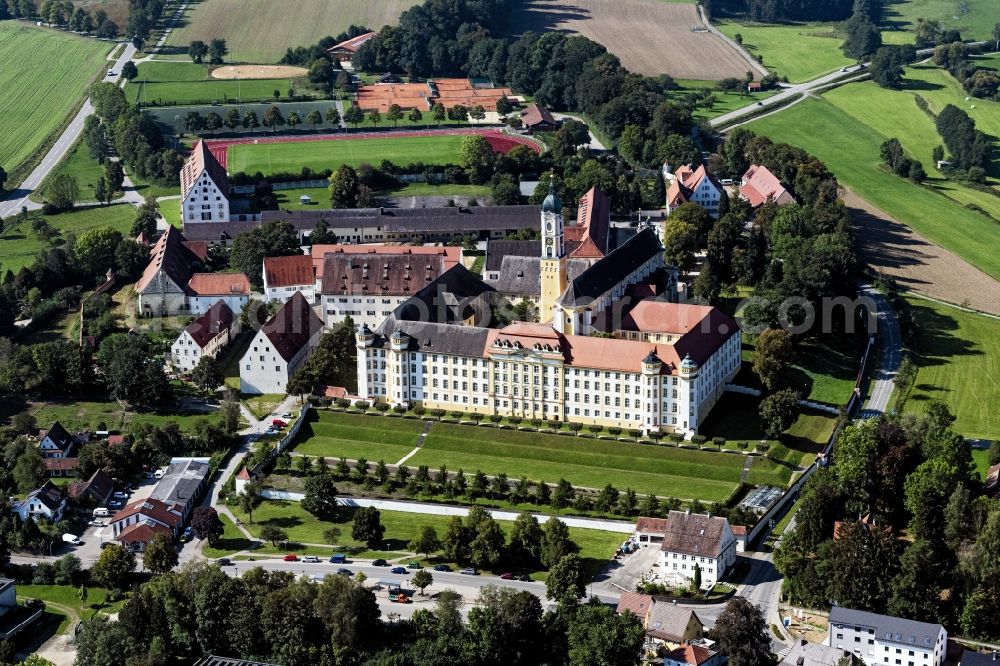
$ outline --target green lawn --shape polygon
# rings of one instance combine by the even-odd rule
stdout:
[[[376,197],[395,197],[432,196],[453,197],[464,205],[465,201],[470,198],[488,197],[492,191],[488,185],[457,184],[410,183],[396,188],[376,190]],[[297,188],[286,190],[275,190],[274,194],[279,208],[290,210],[303,210],[329,208],[330,204],[328,188]],[[300,196],[310,196],[312,202],[304,204],[300,202]]]
[[[919,412],[928,399],[942,400],[956,416],[955,428],[965,436],[979,438],[996,439],[1000,434],[997,406],[1000,400],[1000,320],[919,299],[908,299],[920,333],[914,345],[914,360],[918,367],[918,373],[905,410]]]
[[[186,103],[269,100],[274,98],[274,90],[279,91],[281,97],[286,96],[291,84],[291,79],[260,79],[228,80],[211,78],[208,65],[183,62],[152,61],[139,64],[139,76],[125,87],[127,98],[132,102],[140,102],[146,105],[186,104]]]
[[[738,482],[743,463],[742,456],[623,442],[575,438],[531,432],[510,431],[435,423],[421,450],[407,461],[409,466],[428,465],[432,470],[446,464],[451,471],[461,468],[469,474],[479,470],[491,475],[503,472],[513,479],[525,476],[530,480],[554,482],[563,477],[578,486],[600,488],[609,483],[621,489],[630,487],[639,493],[711,501],[724,500]]]
[[[974,448],[972,451],[972,456],[978,472],[981,478],[985,480],[990,466],[989,463],[989,450],[987,449]]]
[[[302,543],[329,543],[323,536],[324,531],[335,525],[342,531],[335,547],[324,549],[314,548],[294,551],[320,555],[337,551],[346,552],[357,557],[376,557],[408,551],[407,544],[425,526],[434,526],[440,538],[445,534],[450,517],[431,514],[422,514],[381,510],[381,521],[385,529],[384,550],[369,551],[364,544],[350,538],[353,510],[345,510],[336,522],[321,521],[302,509],[298,503],[290,502],[266,501],[253,513],[254,523],[249,525],[248,517],[237,509],[232,509],[254,536],[259,536],[262,524],[266,522],[277,525],[286,531],[290,540]],[[613,532],[569,527],[570,536],[581,548],[580,554],[589,571],[593,574],[610,559],[616,548],[624,540],[625,535]],[[511,524],[509,521],[497,521],[506,534]],[[262,548],[260,552],[288,552],[270,548]]]
[[[52,174],[66,174],[76,178],[79,189],[81,200],[94,200],[94,188],[98,180],[104,173],[104,169],[95,159],[91,158],[81,140],[76,143],[66,157]],[[44,188],[44,182],[43,187],[32,194],[31,198],[40,202],[43,200],[42,192]]]
[[[169,422],[176,422],[182,430],[190,430],[198,419],[205,418],[213,422],[218,418],[213,414],[181,412],[166,410],[162,413],[142,412],[125,412],[117,402],[112,400],[103,401],[97,400],[78,400],[70,402],[44,402],[33,413],[39,424],[50,424],[54,421],[58,421],[72,432],[83,430],[95,430],[98,423],[105,423],[109,429],[120,430],[133,423],[152,423],[161,427]]]
[[[767,91],[756,93],[745,93],[723,92],[717,89],[717,82],[704,80],[678,80],[674,82],[680,87],[666,93],[668,99],[678,102],[691,94],[699,94],[705,89],[709,89],[716,99],[710,110],[702,106],[697,106],[694,111],[695,119],[710,119],[765,99],[777,93],[778,91]]]
[[[249,549],[251,546],[251,541],[245,537],[243,533],[237,528],[227,515],[220,513],[219,517],[224,527],[223,535],[218,542],[215,547],[211,547],[206,544],[202,551],[204,556],[210,558],[219,558],[237,552]]]
[[[394,463],[413,450],[424,426],[423,422],[418,420],[339,413],[325,410],[314,411],[309,414],[307,423],[301,429],[294,452],[305,455],[357,459],[363,457],[372,462],[382,460],[389,464]]]
[[[87,602],[81,602],[79,595],[80,588],[66,585],[30,585],[18,584],[16,589],[19,602],[31,598],[44,600],[47,604],[46,612],[58,615],[59,621],[54,633],[62,634],[72,630],[72,622],[76,619],[88,619],[99,613],[116,613],[126,601],[122,600],[110,603],[106,603],[107,591],[103,588],[87,588]],[[74,619],[70,614],[77,616]]]
[[[840,49],[844,37],[838,32],[839,24],[814,23],[771,25],[725,22],[721,22],[716,25],[724,34],[734,39],[737,34],[742,35],[744,47],[754,55],[763,56],[763,64],[780,77],[785,76],[792,83],[807,81],[854,63],[844,55]]]
[[[0,88],[3,92],[0,102],[0,163],[10,174],[23,176],[19,168],[22,163],[37,154],[46,140],[79,105],[89,84],[105,72],[105,57],[111,48],[110,44],[93,39],[79,37],[64,31],[50,30],[12,20],[0,22]]]
[[[54,215],[45,216],[38,212],[31,213],[27,221],[18,223],[14,216],[5,221],[4,229],[0,236],[0,266],[5,271],[9,269],[16,273],[21,267],[29,266],[47,245],[32,228],[31,221],[34,217],[43,217],[50,226],[60,232],[63,237],[70,232],[77,235],[88,230],[109,225],[127,236],[135,215],[135,208],[127,203],[102,207],[82,208]]]
[[[883,31],[883,38],[890,43],[913,42],[913,34],[918,18],[939,20],[943,29],[959,29],[964,39],[982,40],[990,38],[992,29],[997,20],[997,6],[994,0],[897,0],[885,5],[883,23],[891,25],[895,31]]]
[[[879,146],[888,136],[904,134],[905,126],[888,135],[878,131],[845,111],[828,99],[811,99],[781,112],[753,122],[748,126],[755,132],[805,149],[823,161],[843,183],[851,188],[860,196],[939,245],[954,252],[993,277],[1000,278],[1000,255],[993,249],[1000,246],[1000,225],[983,215],[968,209],[929,187],[917,186],[882,169],[880,165]],[[902,121],[913,116],[901,97],[881,108],[884,114]],[[859,104],[875,107],[885,100],[872,85],[859,84],[868,88],[872,96],[858,96]],[[839,101],[856,94],[840,92],[835,98]],[[914,101],[908,101],[918,113]],[[928,172],[934,171],[928,163]]]
[[[857,336],[827,336],[820,340],[809,340],[798,346],[796,362],[791,371],[791,386],[801,391],[809,400],[837,406],[843,405],[849,400],[857,378],[860,357],[863,352],[856,343],[860,340]]]
[[[160,212],[164,219],[171,225],[177,228],[181,228],[182,224],[179,200],[169,200],[159,202]]]
[[[357,166],[363,163],[377,165],[383,160],[389,160],[399,165],[420,162],[431,164],[449,164],[458,162],[458,152],[464,137],[460,135],[445,135],[424,137],[408,137],[350,140],[312,141],[266,144],[242,144],[229,147],[228,166],[230,172],[256,173],[299,172],[304,166],[319,171],[329,168],[333,170],[343,164]]]
[[[264,419],[273,412],[273,410],[287,397],[283,394],[261,394],[259,395],[245,397],[243,401],[245,405],[254,416],[259,419]]]

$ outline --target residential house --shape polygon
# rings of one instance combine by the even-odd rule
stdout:
[[[536,103],[529,103],[520,113],[523,126],[526,129],[533,132],[538,131],[551,131],[559,128],[559,124],[548,109]]]
[[[22,521],[30,519],[36,520],[40,516],[53,522],[57,522],[62,519],[66,506],[66,497],[62,490],[50,481],[46,481],[41,487],[29,493],[23,501],[13,503],[12,508]]]
[[[675,605],[672,599],[662,598],[655,598],[646,619],[645,628],[649,637],[670,647],[677,647],[689,642],[703,638],[704,629],[702,623],[697,615],[691,608]]]
[[[235,273],[226,272],[222,273],[196,273],[192,275],[187,285],[188,301],[188,310],[195,315],[203,314],[220,301],[224,302],[233,312],[241,312],[243,307],[249,302],[251,287],[247,276],[241,272]]]
[[[240,389],[242,393],[252,394],[271,393],[285,393],[289,379],[311,353],[323,332],[323,322],[315,313],[303,294],[298,291],[258,331],[240,362]]]
[[[728,569],[735,564],[737,546],[735,537],[726,518],[680,511],[670,511],[667,517],[661,549],[660,565],[663,576],[694,579],[696,568],[700,569],[702,586],[710,587],[723,578]]]
[[[702,646],[694,644],[685,644],[677,647],[666,654],[663,659],[663,666],[720,666],[728,661],[725,655]]]
[[[181,373],[190,372],[204,356],[214,357],[229,344],[236,320],[233,310],[222,300],[218,300],[214,305],[185,328],[171,346],[170,364]]]
[[[181,191],[180,205],[182,222],[185,229],[191,224],[218,222],[228,222],[230,218],[230,184],[225,169],[211,151],[204,140],[200,140],[194,147],[190,156],[186,161],[180,173]]]
[[[633,613],[642,623],[644,627],[649,613],[654,603],[654,598],[650,595],[629,591],[623,591],[619,598],[619,602],[616,609],[617,613],[621,614],[627,611]]]
[[[265,300],[269,302],[286,302],[295,292],[301,292],[309,303],[314,303],[316,299],[316,279],[313,266],[313,257],[304,255],[294,255],[278,257],[264,257],[263,262],[263,280]]]
[[[67,490],[69,497],[79,504],[104,505],[111,497],[114,490],[114,483],[111,477],[102,470],[96,470],[88,480],[70,483]]]
[[[947,650],[947,632],[942,625],[922,622],[835,606],[830,610],[827,645],[844,651],[848,651],[869,664],[888,664],[892,666],[941,666],[945,661]]]
[[[57,420],[48,430],[39,432],[39,449],[44,458],[67,458],[71,456],[77,443],[77,438],[69,434]]]
[[[175,540],[184,521],[180,505],[166,503],[152,497],[130,503],[124,507],[112,517],[110,523],[114,539],[127,546],[142,549],[158,533]]]
[[[186,521],[195,506],[207,483],[209,474],[209,458],[199,458],[184,457],[172,459],[163,476],[156,484],[148,497],[159,501],[178,510],[182,521]]]
[[[188,283],[196,268],[207,262],[207,250],[204,242],[188,241],[180,231],[169,225],[166,231],[153,246],[150,251],[150,260],[135,287],[135,291],[138,296],[138,309],[142,316],[165,316],[183,313],[188,310]]]
[[[45,458],[43,461],[50,478],[61,477],[69,477],[74,476],[79,464],[79,457],[65,457],[63,458]]]
[[[350,65],[354,56],[363,44],[377,35],[374,31],[369,31],[346,40],[334,45],[327,49],[327,53],[341,63]]]
[[[793,204],[797,201],[776,176],[763,165],[751,165],[742,178],[739,190],[742,197],[747,200],[754,210],[770,200],[779,205]]]
[[[695,203],[704,208],[713,218],[718,219],[719,215],[719,205],[724,188],[721,183],[704,165],[700,165],[696,168],[685,164],[672,172],[669,164],[664,164],[663,173],[668,184],[665,211],[668,215],[675,209],[685,203]]]

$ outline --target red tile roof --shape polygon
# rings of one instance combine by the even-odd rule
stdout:
[[[443,258],[443,272],[448,270],[461,262],[462,254],[462,248],[457,246],[412,246],[364,244],[354,245],[326,244],[312,245],[311,253],[313,269],[316,279],[322,281],[324,268],[324,261],[327,254],[368,255],[417,255],[438,256]]]
[[[182,233],[172,226],[168,226],[165,232],[150,250],[150,260],[140,278],[135,285],[135,291],[139,293],[143,292],[158,273],[162,270],[178,288],[184,289],[191,277],[193,266],[201,261],[198,256],[185,246],[185,239]]]
[[[111,495],[114,485],[110,476],[102,470],[96,470],[87,481],[71,483],[68,488],[68,493],[70,497],[77,498],[85,494],[88,494],[98,501],[104,501]]]
[[[727,522],[726,518],[676,511],[669,511],[661,550],[699,556],[717,557],[722,552]]]
[[[143,500],[138,500],[127,505],[112,517],[111,522],[116,523],[124,520],[134,515],[139,515],[173,527],[179,526],[183,518],[175,505],[169,505],[159,500],[148,498]]]
[[[578,211],[576,223],[564,227],[564,240],[570,244],[578,244],[568,255],[573,258],[592,259],[599,259],[605,256],[608,250],[608,240],[610,225],[610,199],[594,186],[578,201]]]
[[[125,436],[120,434],[116,434],[114,435],[109,435],[107,438],[107,442],[109,446],[116,446],[125,443]]]
[[[666,656],[667,659],[687,664],[691,666],[698,666],[712,658],[716,653],[701,646],[689,644],[685,644],[669,652]]]
[[[208,262],[208,242],[203,240],[184,240],[182,244],[203,262]]]
[[[667,202],[669,206],[674,207],[688,201],[706,178],[721,192],[723,188],[720,181],[703,165],[699,165],[696,170],[687,165],[683,165],[674,171],[674,175],[667,192]]]
[[[764,204],[769,197],[776,203],[780,205],[790,203],[795,203],[795,200],[778,178],[764,166],[752,165],[743,176],[740,192],[754,208]]]
[[[634,592],[626,591],[621,594],[617,608],[617,612],[621,614],[626,611],[630,611],[638,617],[640,621],[644,621],[653,602],[653,596]]]
[[[291,297],[260,330],[274,346],[277,352],[286,361],[291,360],[298,351],[312,338],[314,334],[322,330],[323,324],[301,292],[295,292]]]
[[[747,527],[743,525],[731,525],[731,529],[734,535],[734,536],[738,537],[742,536],[746,536],[747,531]]]
[[[170,529],[157,523],[143,521],[129,526],[122,531],[115,539],[128,544],[139,543],[147,543],[152,540],[155,535],[160,534],[171,536]]]
[[[71,457],[69,458],[47,458],[43,459],[44,465],[49,472],[56,471],[67,471],[77,469],[79,465],[79,457]]]
[[[199,347],[203,348],[223,331],[231,329],[235,318],[233,311],[221,298],[207,311],[188,325],[185,330]]]
[[[359,255],[347,254],[327,254],[324,259],[323,276],[321,282],[321,290],[324,295],[341,294],[376,296],[380,295],[411,296],[438,278],[444,271],[443,257],[433,255],[389,254]]]
[[[335,54],[339,52],[356,53],[359,47],[376,35],[375,31],[370,31],[341,42],[327,49],[327,53]]]
[[[728,339],[739,332],[739,324],[719,309],[709,306],[682,304],[653,300],[643,300],[638,303],[623,317],[621,328],[626,331],[675,334],[681,336],[672,343],[677,356],[682,359],[689,354],[696,363],[703,364]]]
[[[524,125],[529,128],[541,125],[555,126],[557,123],[551,113],[545,108],[535,103],[529,103],[521,113],[521,118]]]
[[[343,398],[348,395],[346,387],[332,386],[324,386],[321,393],[324,397],[336,399]]]
[[[315,280],[312,257],[304,255],[294,255],[279,257],[267,257],[263,259],[263,271],[265,284],[269,288],[305,285],[313,285]]]
[[[250,284],[246,274],[241,273],[196,273],[192,275],[187,285],[188,294],[198,296],[250,296]]]
[[[250,480],[250,475],[247,469],[244,467],[241,468],[236,477],[237,479],[244,480]]]
[[[192,150],[191,154],[185,163],[180,173],[181,187],[181,198],[184,199],[204,170],[208,170],[209,175],[222,194],[228,198],[230,191],[228,179],[225,169],[219,162],[209,149],[208,145],[204,140],[199,140]]]
[[[665,532],[667,521],[665,518],[651,517],[638,517],[636,525],[636,532],[651,533],[657,533],[661,534]]]

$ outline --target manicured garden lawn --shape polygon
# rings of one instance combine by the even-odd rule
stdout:
[[[331,553],[335,551],[346,552],[357,557],[379,557],[389,553],[394,555],[408,550],[407,544],[425,526],[433,526],[441,538],[445,535],[450,516],[380,510],[381,521],[385,529],[384,549],[379,551],[367,551],[365,544],[352,540],[351,533],[353,510],[346,509],[335,523],[321,521],[302,509],[298,503],[290,502],[266,501],[253,513],[254,524],[249,524],[246,515],[233,508],[234,512],[254,536],[259,536],[262,524],[267,522],[279,526],[287,532],[290,540],[302,543],[327,543],[323,536],[324,531],[334,525],[342,531],[335,547],[292,550],[297,553],[308,552],[319,555]],[[624,540],[625,536],[619,533],[569,527],[570,538],[581,547],[580,555],[592,575],[609,560],[617,546]],[[277,553],[290,551],[267,547],[256,551],[263,553],[273,552]],[[497,521],[506,534],[511,524],[507,521]]]
[[[637,492],[711,501],[724,500],[738,483],[743,461],[741,456],[615,441],[596,440],[539,433],[514,431],[435,423],[420,451],[408,460],[408,466],[428,465],[432,470],[446,464],[450,470],[463,469],[467,474],[480,470],[489,475],[505,472],[512,480],[525,475],[529,480],[554,482],[563,477],[579,487],[600,488],[609,483],[620,489],[631,488]]]
[[[377,165],[383,160],[389,160],[398,165],[420,162],[431,164],[449,164],[458,162],[458,152],[464,137],[460,135],[437,136],[296,142],[282,143],[243,144],[230,146],[228,150],[228,168],[231,173],[241,172],[252,173],[300,172],[304,166],[319,171],[329,168],[333,170],[343,164],[357,166],[363,163]]]
[[[839,24],[812,23],[780,25],[747,24],[731,22],[721,22],[716,25],[725,35],[735,39],[735,34],[742,34],[743,46],[753,54],[763,56],[763,64],[779,76],[786,76],[790,82],[796,83],[810,80],[853,63],[851,59],[844,56],[840,48],[844,39],[838,32]]]
[[[748,127],[758,133],[802,148],[817,156],[830,168],[842,183],[850,187],[860,196],[909,226],[935,243],[958,254],[970,263],[996,278],[1000,278],[1000,255],[993,250],[1000,245],[1000,225],[981,214],[966,208],[927,187],[917,186],[882,169],[880,165],[879,146],[888,136],[867,125],[827,99],[806,101],[786,110],[751,123]],[[898,100],[893,104],[884,107],[883,112],[893,117],[908,118],[910,114]],[[879,104],[881,97],[862,98],[861,102],[872,105]]]
[[[140,102],[147,105],[182,104],[189,103],[264,100],[274,99],[274,90],[279,91],[281,97],[285,96],[291,85],[290,79],[256,79],[228,80],[211,78],[208,65],[185,62],[152,61],[139,64],[139,76],[124,88],[130,102]],[[216,112],[222,116],[225,110]]]
[[[60,617],[55,633],[62,634],[72,629],[71,623],[77,619],[88,619],[99,613],[116,613],[124,604],[124,600],[110,603],[106,603],[107,590],[100,588],[87,588],[87,602],[81,602],[79,595],[79,588],[67,585],[28,585],[18,584],[16,589],[19,602],[31,598],[44,600],[48,605],[46,612]],[[69,614],[75,614],[75,618]]]
[[[218,558],[233,553],[245,550],[251,547],[251,543],[235,525],[227,515],[220,513],[219,517],[224,527],[223,535],[217,543],[215,547],[211,547],[206,544],[202,551],[205,557],[212,558]]]
[[[135,216],[135,208],[127,203],[102,207],[80,208],[54,215],[43,215],[39,212],[33,212],[25,222],[18,222],[14,216],[5,221],[4,229],[0,235],[0,266],[5,271],[9,269],[16,273],[22,267],[31,265],[43,248],[49,245],[32,230],[31,219],[35,217],[44,217],[49,226],[58,231],[64,236],[68,233],[79,234],[98,227],[109,226],[127,235]]]
[[[413,450],[424,425],[422,421],[408,419],[339,413],[326,410],[309,412],[308,420],[301,429],[294,453],[334,458],[343,457],[350,459],[366,458],[373,463],[381,460],[392,465]]]
[[[900,0],[885,4],[883,23],[891,24],[896,28],[896,32],[883,31],[883,38],[890,43],[898,43],[905,40],[899,40],[900,30],[906,37],[905,41],[913,43],[913,34],[918,18],[939,20],[943,29],[958,29],[964,39],[982,40],[989,39],[993,26],[997,20],[995,0]]]
[[[58,421],[72,432],[83,430],[95,430],[98,423],[103,423],[111,430],[120,430],[133,423],[151,423],[161,426],[174,421],[183,430],[190,430],[198,419],[205,418],[213,422],[218,418],[213,414],[166,411],[162,413],[140,412],[125,412],[116,400],[81,400],[69,402],[47,402],[32,412],[42,428],[54,421]]]
[[[38,151],[44,142],[79,105],[89,84],[105,72],[105,56],[112,49],[110,44],[89,38],[79,37],[67,32],[42,28],[11,20],[0,23],[0,89],[4,92],[0,101],[0,162],[9,174],[17,174],[19,165]]]
[[[919,331],[914,347],[913,359],[919,368],[905,411],[920,412],[927,400],[936,399],[945,403],[956,417],[955,429],[967,437],[995,439],[1000,435],[1000,420],[997,416],[1000,395],[1000,320],[959,310],[955,308],[915,298],[908,300]]]
[[[862,348],[858,348],[859,337],[836,335],[808,341],[798,346],[796,362],[792,370],[791,385],[812,401],[838,406],[845,404],[850,398],[857,376]]]
[[[159,202],[160,212],[164,219],[172,226],[177,228],[181,228],[182,224],[179,200],[171,200]]]

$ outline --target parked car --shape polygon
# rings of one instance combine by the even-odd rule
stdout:
[[[105,525],[106,524],[102,521],[98,520],[94,519],[96,520],[91,520],[88,524],[93,527],[104,527]]]
[[[228,558],[221,558],[217,561],[220,566],[227,566],[231,565],[231,560]]]
[[[302,562],[307,563],[320,563],[319,557],[311,555],[307,555],[302,558]]]
[[[298,555],[294,554],[287,554],[283,557],[283,561],[291,562],[295,562],[299,561]]]
[[[124,500],[129,497],[129,493],[122,491],[117,491],[112,495],[116,499]]]
[[[341,564],[346,562],[346,555],[341,553],[335,553],[330,556],[329,563]]]
[[[449,565],[445,564],[439,564],[434,567],[435,572],[436,571],[443,572],[447,572],[451,571],[451,567]]]
[[[99,507],[94,509],[92,515],[95,517],[107,517],[111,515],[107,507]]]
[[[465,575],[477,575],[476,569],[469,567],[460,570],[459,573]]]
[[[287,420],[291,420],[293,417],[292,413],[288,412],[286,412],[281,415],[281,418]]]
[[[354,574],[350,569],[344,568],[339,568],[336,573],[339,575],[342,575],[348,577],[352,577]]]
[[[68,533],[64,533],[62,537],[63,542],[68,544],[75,545],[79,545],[83,543],[79,536]]]
[[[287,422],[281,419],[273,419],[272,422],[272,426],[273,426],[280,429],[285,427],[287,426]]]
[[[521,574],[521,575],[517,577],[517,580],[525,582],[531,581],[531,577],[526,574]]]
[[[110,509],[116,510],[121,509],[123,505],[119,500],[113,500],[108,502],[107,506],[109,510]]]
[[[416,561],[412,561],[407,564],[407,568],[413,570],[418,570],[423,568],[421,564]]]
[[[408,573],[408,572],[406,568],[401,566],[397,566],[397,567],[392,568],[390,572],[393,574],[404,574]]]
[[[373,561],[372,566],[380,567],[387,566],[388,566],[387,560],[383,559],[380,558]]]
[[[501,578],[499,579],[508,580],[514,580],[515,577],[513,573],[509,572],[505,572],[499,576]]]

